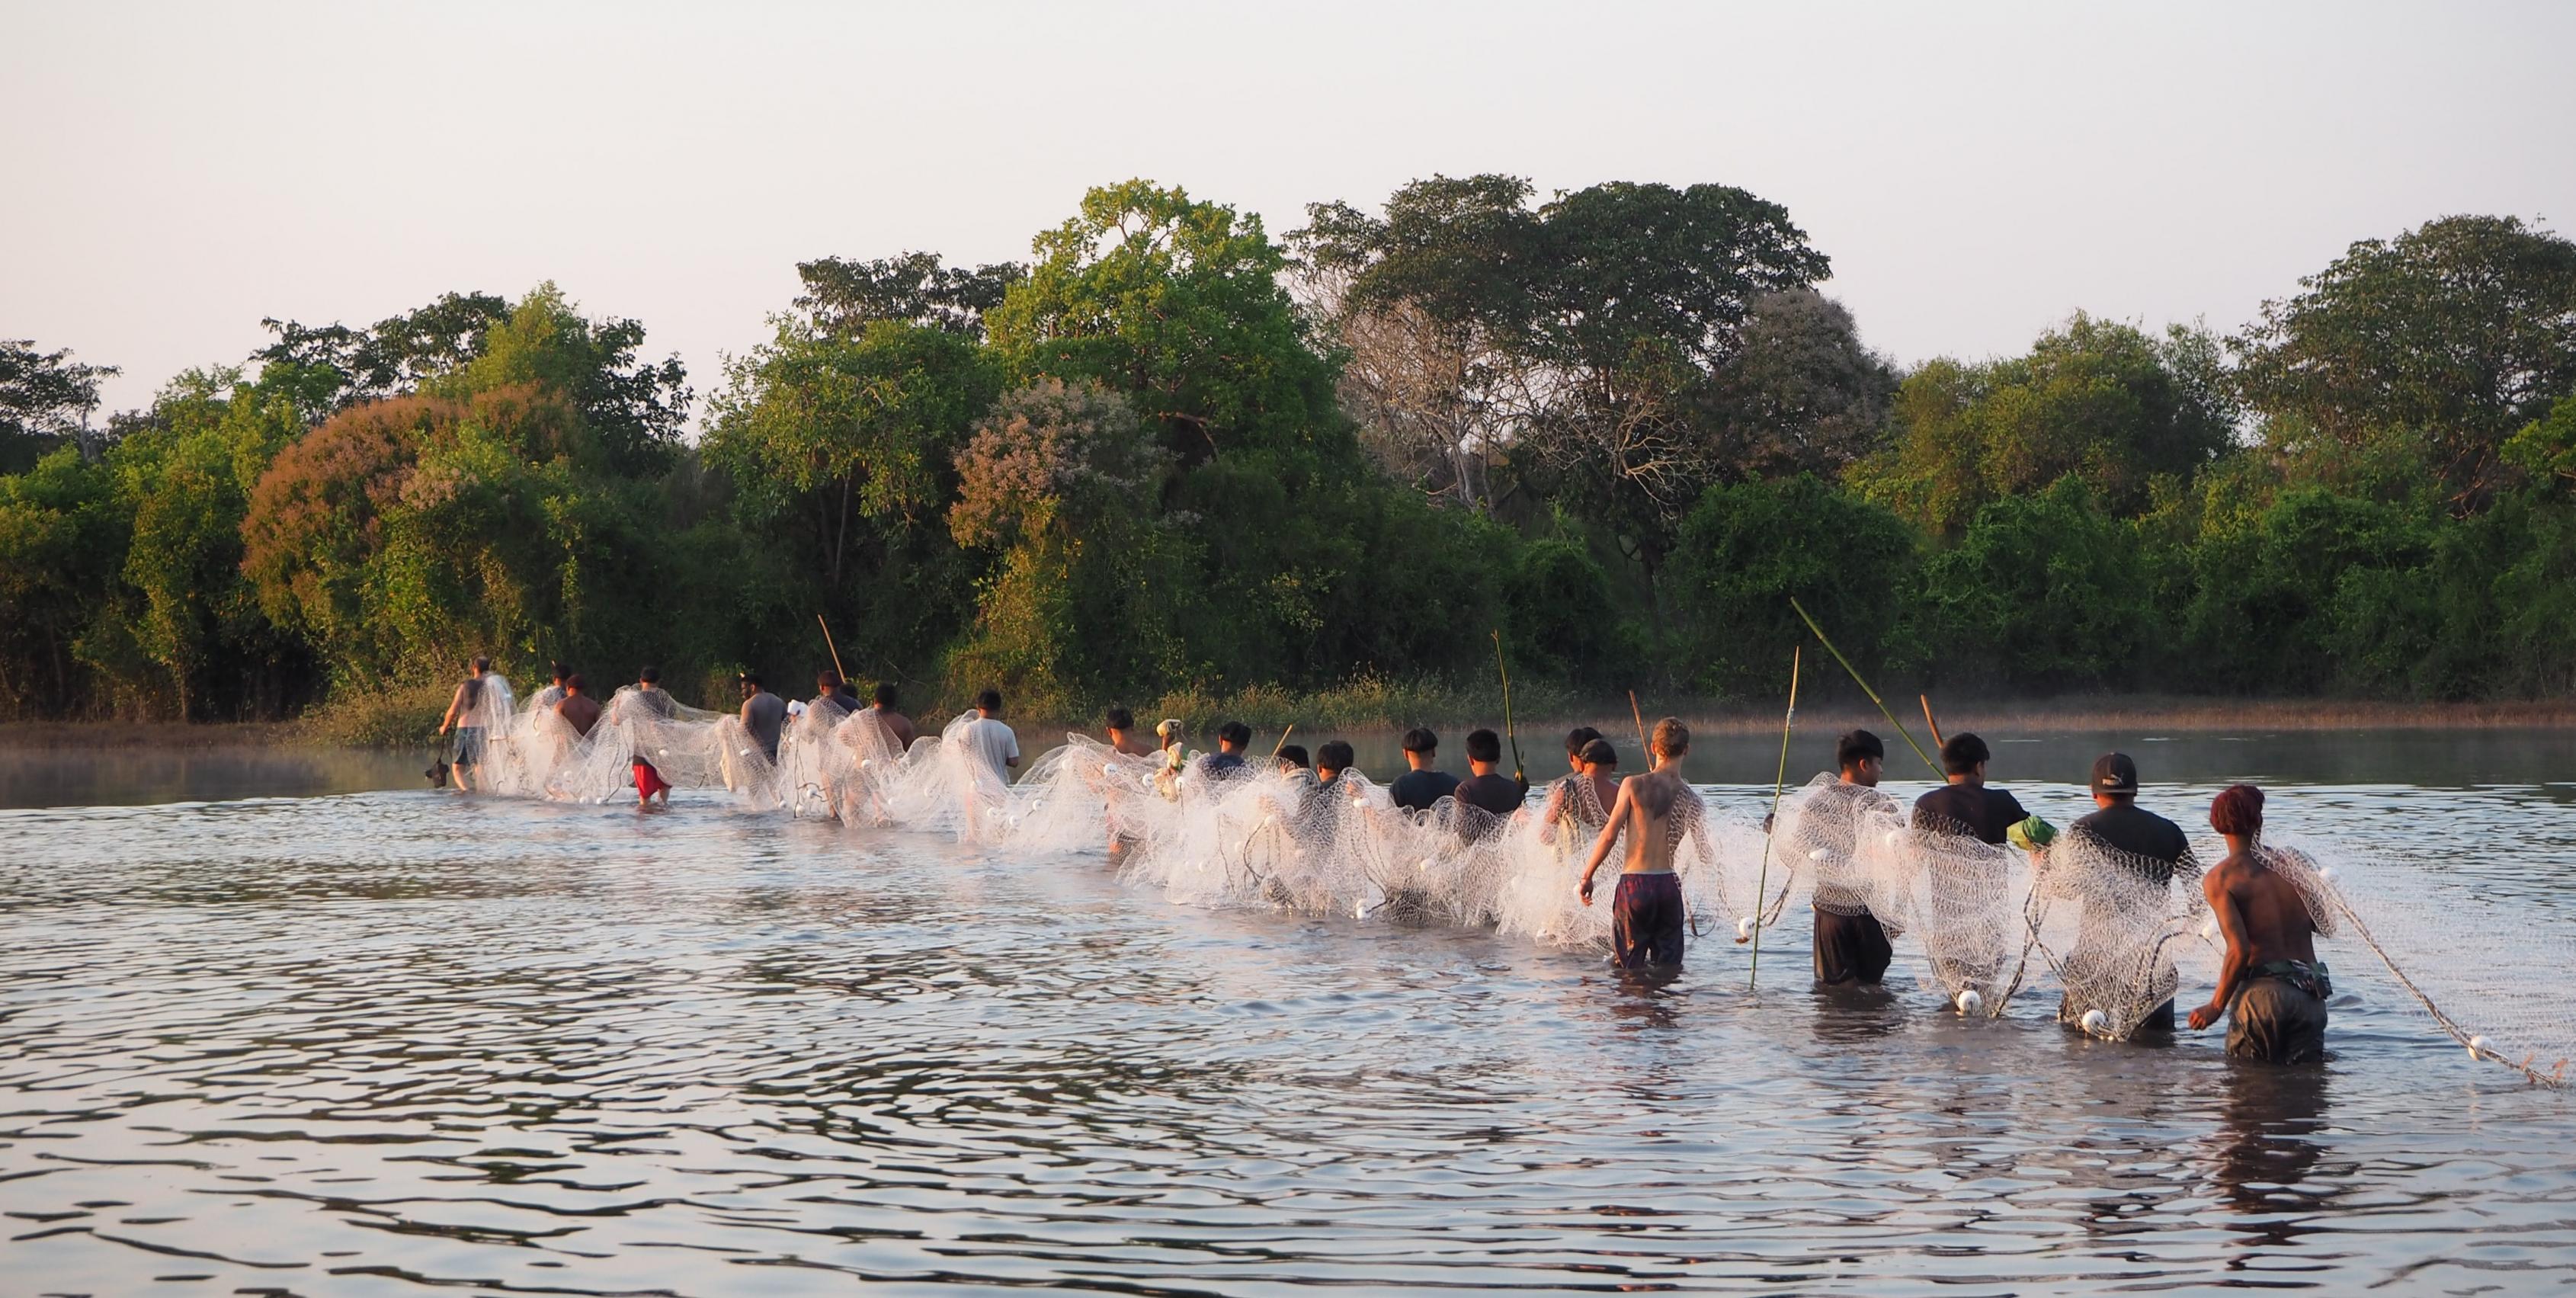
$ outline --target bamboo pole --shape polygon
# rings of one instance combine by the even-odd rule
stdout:
[[[1767,869],[1776,832],[1776,816],[1785,782],[1785,769],[1792,731],[1801,669],[1802,647],[1793,646],[1793,662],[1787,711],[1785,716],[1770,817],[1765,821],[1765,844],[1757,880],[1756,905],[1753,917],[1751,968],[1747,990],[1757,989],[1760,945],[1767,888]]]
[[[1826,635],[1813,618],[1793,596],[1790,601],[1793,608],[1828,651],[1860,687],[1900,735],[1934,773],[1937,778],[1945,778],[1940,765],[1925,752],[1911,734],[1893,714],[1878,694]]]

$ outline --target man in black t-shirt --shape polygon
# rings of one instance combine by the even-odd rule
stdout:
[[[2106,846],[2135,859],[2130,862],[2156,883],[2169,883],[2177,867],[2193,859],[2187,836],[2176,823],[2136,806],[2139,776],[2133,759],[2116,751],[2099,757],[2092,768],[2091,790],[2099,810],[2073,822],[2072,830],[2087,833]]]
[[[1240,721],[1229,721],[1222,724],[1217,731],[1219,751],[1205,760],[1204,769],[1211,778],[1226,779],[1245,768],[1246,762],[1242,754],[1252,738],[1250,728]]]
[[[1395,806],[1417,812],[1429,811],[1442,797],[1453,795],[1460,783],[1459,778],[1436,768],[1437,737],[1430,729],[1418,727],[1407,732],[1403,740],[1403,747],[1410,770],[1390,783],[1389,792]]]
[[[2004,845],[2007,830],[2030,815],[2010,792],[1986,785],[1986,767],[1991,755],[1988,746],[1976,735],[1963,732],[1950,738],[1940,750],[1947,784],[1919,797],[1915,805],[1913,823],[1920,828],[1975,837],[1987,844]]]
[[[1460,803],[1478,807],[1497,816],[1508,816],[1521,809],[1526,801],[1528,790],[1526,781],[1503,776],[1497,770],[1503,753],[1500,736],[1490,729],[1477,729],[1467,736],[1466,747],[1472,773],[1470,778],[1457,784],[1455,795]]]
[[[2068,832],[2084,836],[2115,853],[2114,860],[2161,888],[2169,887],[2177,871],[2193,877],[2201,873],[2184,831],[2173,822],[2135,806],[2140,779],[2133,759],[2117,752],[2102,755],[2093,765],[2090,785],[2098,810],[2075,821]],[[2093,915],[2089,903],[2074,946],[2067,955],[2070,962],[2086,960],[2090,949],[2105,941],[2092,931],[2114,921]],[[2169,998],[2142,1022],[2136,1032],[2170,1033],[2175,1027],[2174,1004]],[[2070,998],[2060,1006],[2061,1022],[2079,1022],[2080,1011]],[[2122,949],[2116,940],[2107,940],[2113,950]]]

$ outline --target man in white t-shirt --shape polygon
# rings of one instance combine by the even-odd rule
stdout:
[[[960,732],[960,739],[970,754],[989,768],[995,777],[1005,783],[1010,781],[1009,769],[1016,768],[1021,756],[1014,731],[1001,720],[1002,700],[998,690],[986,689],[976,699],[977,719],[968,723]]]

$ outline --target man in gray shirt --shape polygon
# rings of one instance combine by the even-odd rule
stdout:
[[[771,761],[775,762],[786,711],[785,701],[765,689],[758,672],[743,672],[738,680],[743,702],[739,714],[743,725]]]

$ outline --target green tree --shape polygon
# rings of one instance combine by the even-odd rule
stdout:
[[[960,486],[947,520],[957,543],[996,556],[982,589],[974,635],[950,665],[952,682],[962,694],[987,683],[1004,684],[1025,708],[1070,716],[1126,684],[1187,676],[1183,629],[1187,606],[1182,537],[1149,507],[1173,461],[1125,398],[1096,384],[1045,380],[1004,395],[957,457]]]
[[[2323,271],[2302,280],[2300,295],[2264,304],[2262,319],[2231,342],[2240,357],[2239,377],[2249,404],[2274,424],[2273,437],[2293,449],[2305,437],[2348,448],[2393,435],[2413,443],[2422,467],[2444,486],[2454,512],[2471,512],[2490,503],[2501,482],[2503,440],[2576,391],[2576,242],[2509,217],[2455,216],[2431,221],[2392,240],[2361,240]]]
[[[1242,450],[1279,455],[1278,467],[1307,476],[1347,458],[1348,432],[1333,405],[1333,366],[1310,345],[1305,324],[1279,279],[1287,258],[1266,236],[1259,218],[1139,180],[1088,191],[1076,216],[1033,241],[1038,261],[985,320],[994,345],[1020,379],[1094,380],[1127,395],[1186,465]]]
[[[613,318],[595,322],[583,316],[550,281],[530,292],[484,332],[479,352],[447,374],[423,384],[422,391],[455,398],[518,385],[536,385],[569,401],[605,456],[607,469],[618,474],[647,475],[668,471],[693,398],[682,363],[674,356],[656,364],[635,359],[646,332],[638,321]]]
[[[94,699],[89,668],[79,653],[83,635],[99,611],[101,593],[113,587],[126,524],[114,501],[114,484],[104,466],[86,460],[77,448],[65,445],[45,455],[24,473],[0,475],[0,617],[0,711],[12,716],[63,715]]]
[[[69,348],[48,353],[36,352],[32,340],[0,340],[0,474],[24,472],[55,445],[79,439],[99,401],[99,381],[122,372],[115,366],[91,366],[72,361]]]
[[[794,320],[780,320],[774,340],[731,365],[728,389],[714,403],[702,450],[707,462],[730,475],[745,524],[766,528],[793,514],[815,573],[834,588],[864,568],[867,525],[908,527],[935,516],[954,493],[953,455],[1001,389],[1000,371],[972,341],[951,331],[881,320],[851,339],[820,332]]]
[[[2098,505],[2122,516],[2144,512],[2159,476],[2189,477],[2232,443],[2233,416],[2210,375],[2214,352],[2207,336],[2177,326],[2157,340],[2128,325],[2077,314],[2064,328],[2042,336],[2027,356],[1975,365],[1945,359],[1928,362],[1906,377],[1893,402],[1894,444],[1852,467],[1847,479],[1855,488],[1929,532],[1956,537],[1985,505],[2005,497],[2038,492],[2070,474],[2083,480]]]
[[[1026,268],[1015,263],[998,263],[971,268],[946,266],[935,252],[908,252],[896,257],[856,261],[834,257],[797,264],[804,290],[793,302],[819,332],[854,336],[877,322],[890,321],[941,329],[980,340],[984,336],[983,315],[1000,305],[1009,287],[1026,277]]]
[[[2086,481],[2071,474],[2037,494],[2001,497],[1981,507],[1957,545],[1924,561],[1915,645],[1931,654],[1946,683],[2093,687],[2132,681],[2152,642],[2154,618],[2138,532],[2132,523],[2103,510]]]
[[[478,292],[448,293],[428,305],[359,329],[338,323],[316,327],[272,318],[261,321],[277,340],[250,358],[262,366],[263,383],[286,378],[273,372],[284,366],[303,373],[295,387],[308,400],[308,417],[315,422],[350,405],[410,393],[457,370],[484,352],[489,331],[509,318],[512,304],[499,296]]]
[[[1518,474],[1607,528],[1645,576],[1650,599],[1678,520],[1707,485],[1780,468],[1784,450],[1835,447],[1857,427],[1871,428],[1888,380],[1849,333],[1847,316],[1794,297],[1773,304],[1761,358],[1721,389],[1715,377],[1743,359],[1757,301],[1810,288],[1830,267],[1780,207],[1732,186],[1611,183],[1565,194],[1532,211],[1526,180],[1489,175],[1417,181],[1396,192],[1379,218],[1342,204],[1316,205],[1296,241],[1323,317],[1351,354],[1345,386],[1383,460],[1432,491],[1489,507],[1496,494],[1476,483],[1507,450]],[[1856,392],[1825,392],[1837,378],[1857,384]]]
[[[1674,561],[1676,618],[1685,630],[1692,685],[1721,697],[1768,694],[1782,682],[1791,647],[1808,641],[1810,633],[1789,604],[1794,597],[1823,622],[1866,671],[1883,659],[1885,641],[1906,612],[1915,572],[1915,539],[1911,530],[1887,510],[1839,491],[1810,473],[1786,479],[1720,485],[1709,488],[1681,525]]]

